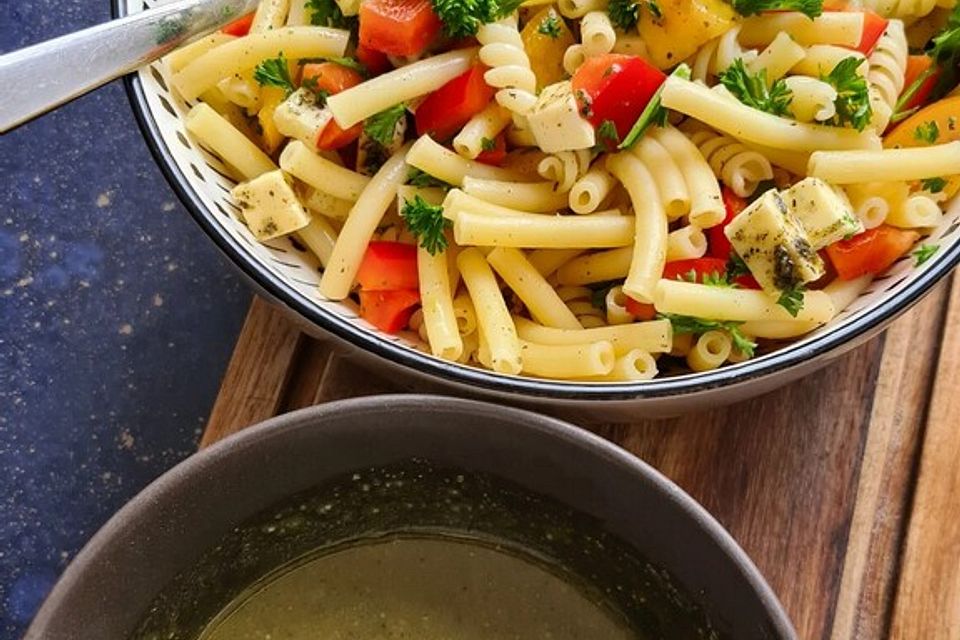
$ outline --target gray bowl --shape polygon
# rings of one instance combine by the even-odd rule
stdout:
[[[224,562],[202,580],[195,576],[197,566],[211,565],[211,548],[223,555],[237,535],[245,535],[279,504],[290,504],[290,498],[324,490],[315,488],[362,471],[411,461],[493,479],[532,496],[501,531],[490,531],[509,541],[519,530],[537,531],[537,505],[555,505],[546,518],[580,518],[601,530],[613,549],[620,545],[645,561],[636,571],[617,568],[628,582],[642,571],[667,582],[685,604],[702,612],[722,638],[796,638],[795,632],[772,591],[739,546],[705,510],[655,470],[619,448],[572,425],[524,411],[451,398],[406,395],[376,397],[338,402],[282,416],[236,435],[196,455],[164,475],[117,513],[77,556],[38,613],[25,640],[126,640],[142,623],[147,610],[186,608],[209,615],[246,584],[230,584],[240,577],[250,580],[306,551],[300,533],[263,545],[246,545],[242,562]],[[404,523],[413,528],[426,524],[413,515]],[[176,584],[187,599],[176,602]]]

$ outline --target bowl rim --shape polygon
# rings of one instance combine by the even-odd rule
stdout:
[[[394,363],[455,385],[466,385],[475,390],[496,393],[521,393],[528,397],[573,401],[589,400],[616,401],[679,398],[708,390],[758,381],[796,369],[832,352],[842,352],[845,346],[854,346],[909,309],[960,262],[960,242],[956,242],[900,291],[885,299],[861,318],[823,335],[804,345],[789,345],[760,357],[710,371],[629,383],[583,383],[506,375],[447,361],[388,340],[350,320],[324,310],[279,277],[263,267],[238,241],[218,231],[213,213],[206,208],[189,178],[177,166],[155,119],[149,109],[144,88],[137,72],[124,77],[124,85],[136,120],[150,151],[172,189],[204,232],[243,274],[258,287],[309,323],[363,350]],[[114,18],[126,16],[128,0],[109,0]]]
[[[87,569],[122,536],[132,522],[141,522],[153,510],[202,479],[214,476],[224,460],[240,451],[258,447],[263,441],[285,437],[299,429],[323,428],[322,422],[329,416],[376,414],[384,411],[441,412],[491,416],[547,437],[565,441],[626,470],[639,481],[650,485],[666,499],[677,506],[694,527],[700,528],[735,565],[769,616],[778,637],[786,639],[798,638],[793,624],[778,597],[747,553],[710,512],[660,471],[623,448],[574,424],[527,410],[480,401],[447,396],[422,394],[389,394],[339,400],[279,415],[243,429],[191,455],[152,481],[104,523],[69,564],[45,600],[27,629],[25,640],[40,640],[39,632],[61,606]]]

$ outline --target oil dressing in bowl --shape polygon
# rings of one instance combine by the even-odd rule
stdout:
[[[545,565],[495,546],[451,537],[392,536],[304,558],[274,573],[241,595],[215,619],[201,636],[202,640],[262,640],[266,638],[292,640],[393,640],[397,639],[442,640],[584,639],[625,640],[636,637],[621,619],[586,591],[554,574]]]

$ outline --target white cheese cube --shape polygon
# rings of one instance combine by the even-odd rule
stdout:
[[[244,221],[258,240],[265,241],[291,233],[310,224],[310,217],[301,204],[292,188],[281,170],[275,170],[261,175],[250,181],[239,184],[231,192],[243,212]]]
[[[734,249],[742,258],[764,291],[777,296],[783,291],[819,279],[824,273],[823,262],[813,248],[802,226],[774,188],[765,193],[734,218],[724,230]]]
[[[860,221],[854,214],[846,195],[817,178],[806,178],[780,194],[782,198],[805,229],[813,249],[818,250],[832,243],[862,232],[863,227]]]
[[[314,94],[307,89],[301,88],[293,93],[275,109],[273,116],[274,123],[278,131],[285,136],[299,140],[311,149],[316,150],[319,135],[331,120],[332,116],[329,110],[318,105]]]
[[[527,116],[529,128],[542,152],[551,153],[570,150],[589,149],[595,145],[596,140],[593,126],[581,116],[570,82],[565,81],[545,87],[533,108]]]

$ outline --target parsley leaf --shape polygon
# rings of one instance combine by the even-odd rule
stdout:
[[[624,30],[628,30],[634,27],[637,23],[639,19],[639,13],[640,7],[636,0],[610,0],[607,10],[611,21],[614,25]]]
[[[750,275],[751,273],[745,262],[738,254],[731,252],[726,265],[726,275],[728,282],[734,282],[739,278],[746,275]]]
[[[757,345],[740,331],[741,322],[710,320],[673,314],[660,314],[670,321],[675,334],[700,334],[713,330],[723,330],[730,334],[734,345],[739,351],[749,357],[753,356]]]
[[[873,114],[870,102],[867,79],[856,71],[864,60],[851,56],[840,61],[831,72],[821,78],[836,89],[838,94],[835,100],[836,114],[833,119],[833,123],[839,126],[849,124],[858,131],[862,131],[869,123]]]
[[[782,78],[774,82],[772,86],[768,87],[765,68],[756,74],[751,74],[746,68],[742,59],[736,59],[732,65],[718,75],[718,81],[744,104],[759,110],[779,116],[792,115],[789,108],[792,100],[792,93]]]
[[[779,10],[786,10],[797,11],[803,13],[809,17],[814,18],[822,14],[823,10],[823,0],[733,0],[732,4],[735,10],[740,14],[744,16],[753,15],[764,11]]]
[[[797,286],[783,290],[777,302],[777,304],[783,307],[791,316],[796,317],[803,308],[804,304],[804,290],[802,286]]]
[[[523,0],[431,0],[435,12],[443,23],[445,33],[452,38],[458,38],[472,36],[476,34],[481,25],[493,22],[509,15],[518,9]]]
[[[931,245],[923,244],[912,253],[916,260],[916,266],[920,266],[933,257],[939,249],[939,245]]]
[[[344,15],[336,0],[306,0],[305,6],[311,13],[310,19],[312,25],[317,26],[345,29],[352,29],[358,22],[356,17],[348,17]]]
[[[915,140],[932,144],[936,142],[940,135],[939,126],[935,120],[931,120],[916,127],[913,134]]]
[[[496,140],[484,137],[481,140],[481,147],[482,151],[490,152],[496,150]]]
[[[646,106],[629,132],[617,148],[622,150],[631,148],[644,134],[651,125],[665,126],[667,121],[667,110],[662,107],[661,96],[663,85],[661,84]],[[687,80],[691,77],[691,68],[685,64],[681,64],[669,75]]]
[[[947,185],[947,180],[941,177],[934,177],[921,180],[921,188],[926,191],[932,194],[941,193]]]
[[[724,288],[738,288],[738,284],[734,281],[730,280],[725,272],[714,271],[712,272],[703,274],[702,281],[702,285]]]
[[[285,92],[288,95],[294,92],[296,88],[291,78],[288,63],[281,51],[279,57],[265,60],[256,66],[254,73],[254,78],[259,85],[264,86],[273,86],[282,88]]]
[[[596,130],[596,140],[597,138],[596,148],[600,151],[604,151],[617,148],[620,141],[615,121],[609,120],[604,120]]]
[[[314,77],[304,79],[301,83],[301,88],[310,91],[313,95],[316,101],[316,104],[320,106],[325,106],[327,98],[331,95],[328,91],[319,88],[318,79]]]
[[[366,119],[364,123],[364,131],[367,136],[384,146],[389,146],[393,141],[398,124],[406,115],[406,105],[402,103],[385,110]]]
[[[557,15],[552,12],[540,22],[540,23],[537,29],[538,33],[545,35],[553,39],[557,39],[561,34],[561,27],[560,20]]]
[[[647,0],[646,5],[651,14],[657,19],[661,19],[663,15],[660,7],[656,0]]]
[[[443,206],[428,204],[420,195],[416,195],[413,201],[405,200],[400,214],[407,227],[415,237],[419,240],[420,246],[434,256],[447,248],[448,242],[444,232],[451,226],[451,221],[443,217]]]
[[[449,189],[453,186],[444,182],[416,168],[412,168],[408,174],[407,184],[421,188],[437,187],[447,189]]]

